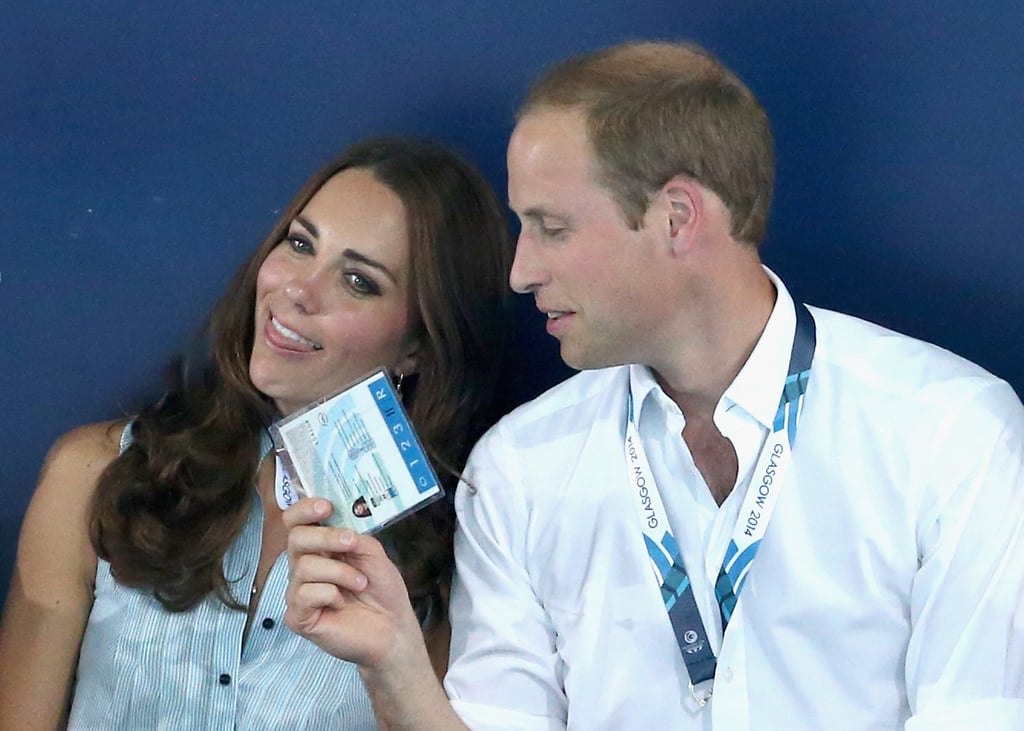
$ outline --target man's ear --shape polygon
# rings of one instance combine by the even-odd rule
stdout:
[[[659,192],[658,196],[662,203],[661,208],[663,220],[662,226],[666,228],[674,252],[679,253],[692,246],[695,240],[695,234],[702,222],[704,212],[702,191],[700,186],[688,177],[682,176],[675,176],[664,185]]]

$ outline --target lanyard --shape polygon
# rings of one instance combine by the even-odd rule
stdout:
[[[715,593],[721,615],[723,632],[727,626],[775,507],[795,441],[798,421],[809,378],[816,340],[814,320],[807,308],[797,302],[795,332],[788,371],[771,431],[760,453],[715,585]],[[639,436],[633,407],[632,388],[627,392],[627,415],[625,453],[633,493],[641,520],[646,548],[690,678],[690,692],[700,707],[713,695],[711,688],[698,692],[694,687],[714,678],[717,661],[712,650],[677,543],[670,529],[662,500]]]
[[[293,504],[301,497],[296,491],[289,474],[280,457],[275,455],[275,492],[277,503],[281,510],[285,510]]]
[[[283,511],[298,501],[300,497],[288,472],[280,457],[274,453],[275,467],[275,495],[278,506]],[[273,451],[273,441],[268,432],[265,430],[261,432],[259,449],[260,455],[259,466]]]

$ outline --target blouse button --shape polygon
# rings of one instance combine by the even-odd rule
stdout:
[[[271,629],[276,625],[273,619],[269,617],[265,617],[262,622],[262,627],[267,630]]]
[[[219,683],[222,685],[229,685],[231,681],[231,677],[228,673],[224,673],[219,676]]]

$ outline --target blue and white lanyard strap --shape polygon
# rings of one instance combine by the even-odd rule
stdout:
[[[775,507],[796,436],[798,420],[809,378],[816,340],[814,320],[806,306],[796,303],[796,326],[789,367],[772,429],[758,458],[752,483],[746,493],[736,525],[715,585],[715,593],[721,614],[723,630],[727,626]],[[627,395],[627,416],[625,452],[632,488],[641,519],[646,547],[690,678],[690,690],[698,705],[703,706],[711,696],[711,690],[697,691],[695,687],[713,679],[717,662],[710,644],[677,543],[668,524],[666,512],[638,433],[630,388]]]
[[[287,509],[302,497],[298,492],[284,464],[279,455],[274,454],[275,466],[275,495],[278,506],[282,511]],[[273,440],[268,431],[264,429],[260,436],[259,455],[259,466],[269,456],[274,453],[274,447]]]

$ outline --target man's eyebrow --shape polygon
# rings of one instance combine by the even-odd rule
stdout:
[[[295,220],[301,225],[315,238],[319,238],[320,234],[319,230],[315,224],[314,224],[307,218],[301,214],[295,215]]]
[[[396,275],[384,264],[352,248],[347,248],[342,252],[342,256],[346,259],[357,262],[378,270],[390,279],[396,284],[398,283]]]
[[[523,211],[520,215],[521,218],[539,221],[548,217],[561,219],[562,217],[552,213],[546,209],[539,207],[532,207]]]

